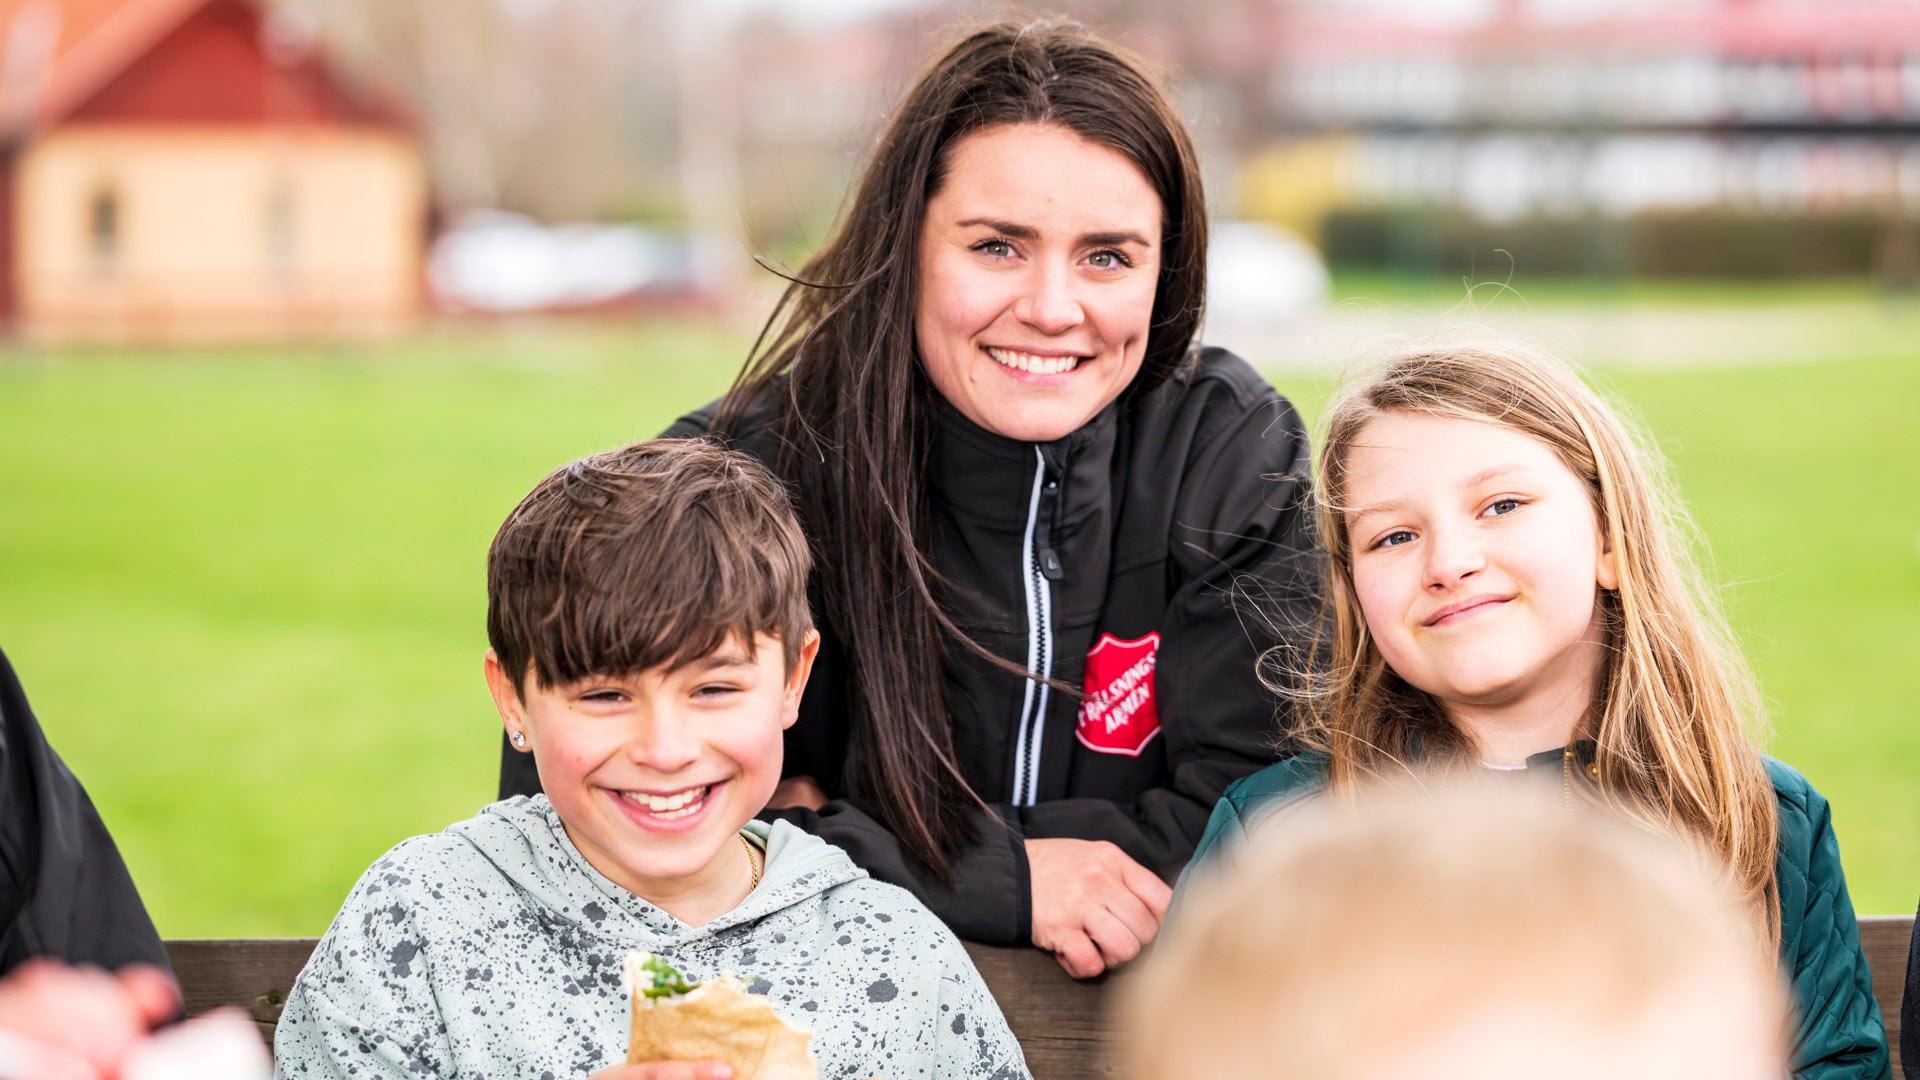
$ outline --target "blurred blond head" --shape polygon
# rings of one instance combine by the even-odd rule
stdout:
[[[1184,897],[1168,939],[1121,1000],[1124,1074],[1138,1080],[1186,1075],[1254,1078],[1738,1077],[1784,1077],[1787,1006],[1781,979],[1705,856],[1628,824],[1525,792],[1471,785],[1373,792],[1354,802],[1328,799],[1284,813],[1284,827],[1255,832],[1236,859],[1221,862]]]

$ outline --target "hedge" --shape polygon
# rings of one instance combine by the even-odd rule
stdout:
[[[1320,241],[1327,263],[1339,269],[1385,269],[1504,276],[1508,270],[1527,275],[1624,275],[1658,277],[1737,278],[1874,275],[1912,279],[1920,262],[1920,222],[1868,211],[1828,211],[1791,215],[1722,209],[1648,211],[1621,220],[1595,217],[1532,217],[1510,222],[1493,222],[1459,210],[1424,207],[1364,207],[1333,210],[1321,220]]]

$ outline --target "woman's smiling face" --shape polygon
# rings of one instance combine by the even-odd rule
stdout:
[[[1126,157],[1054,124],[995,126],[968,134],[948,149],[943,181],[928,203],[919,246],[916,327],[919,359],[927,375],[946,400],[975,424],[1009,438],[1034,442],[1059,439],[1083,425],[1122,393],[1138,373],[1145,352],[1159,273],[1163,207],[1148,177]]]

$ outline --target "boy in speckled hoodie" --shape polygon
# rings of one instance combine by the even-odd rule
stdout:
[[[620,973],[628,949],[653,951],[696,980],[736,973],[793,1025],[810,1028],[822,1078],[1029,1078],[1019,1047],[957,939],[904,890],[872,880],[840,850],[787,824],[753,821],[780,780],[783,730],[793,722],[818,642],[806,607],[807,548],[780,484],[751,459],[698,440],[652,440],[576,462],[545,478],[508,517],[489,552],[487,681],[513,746],[534,756],[546,795],[505,800],[437,834],[407,840],[378,860],[358,883],[296,984],[276,1034],[280,1077],[510,1077],[611,1080],[690,1075],[683,1065],[624,1067],[630,1008]],[[698,1075],[725,1077],[717,1062]]]

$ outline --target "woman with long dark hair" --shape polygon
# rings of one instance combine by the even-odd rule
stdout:
[[[1275,643],[1309,640],[1320,560],[1300,508],[1309,457],[1299,416],[1240,358],[1193,343],[1204,299],[1207,226],[1199,169],[1184,125],[1143,67],[1069,21],[980,28],[941,56],[895,108],[835,235],[795,276],[734,387],[720,402],[675,424],[669,435],[720,434],[774,466],[789,484],[815,552],[814,606],[825,642],[787,749],[786,780],[770,809],[839,844],[876,876],[909,888],[967,939],[1035,943],[1087,977],[1129,959],[1156,934],[1169,891],[1225,785],[1271,761],[1272,702],[1259,687],[1256,658]],[[531,762],[507,752],[502,795],[536,790]],[[1243,618],[1247,596],[1260,600],[1261,619]]]

